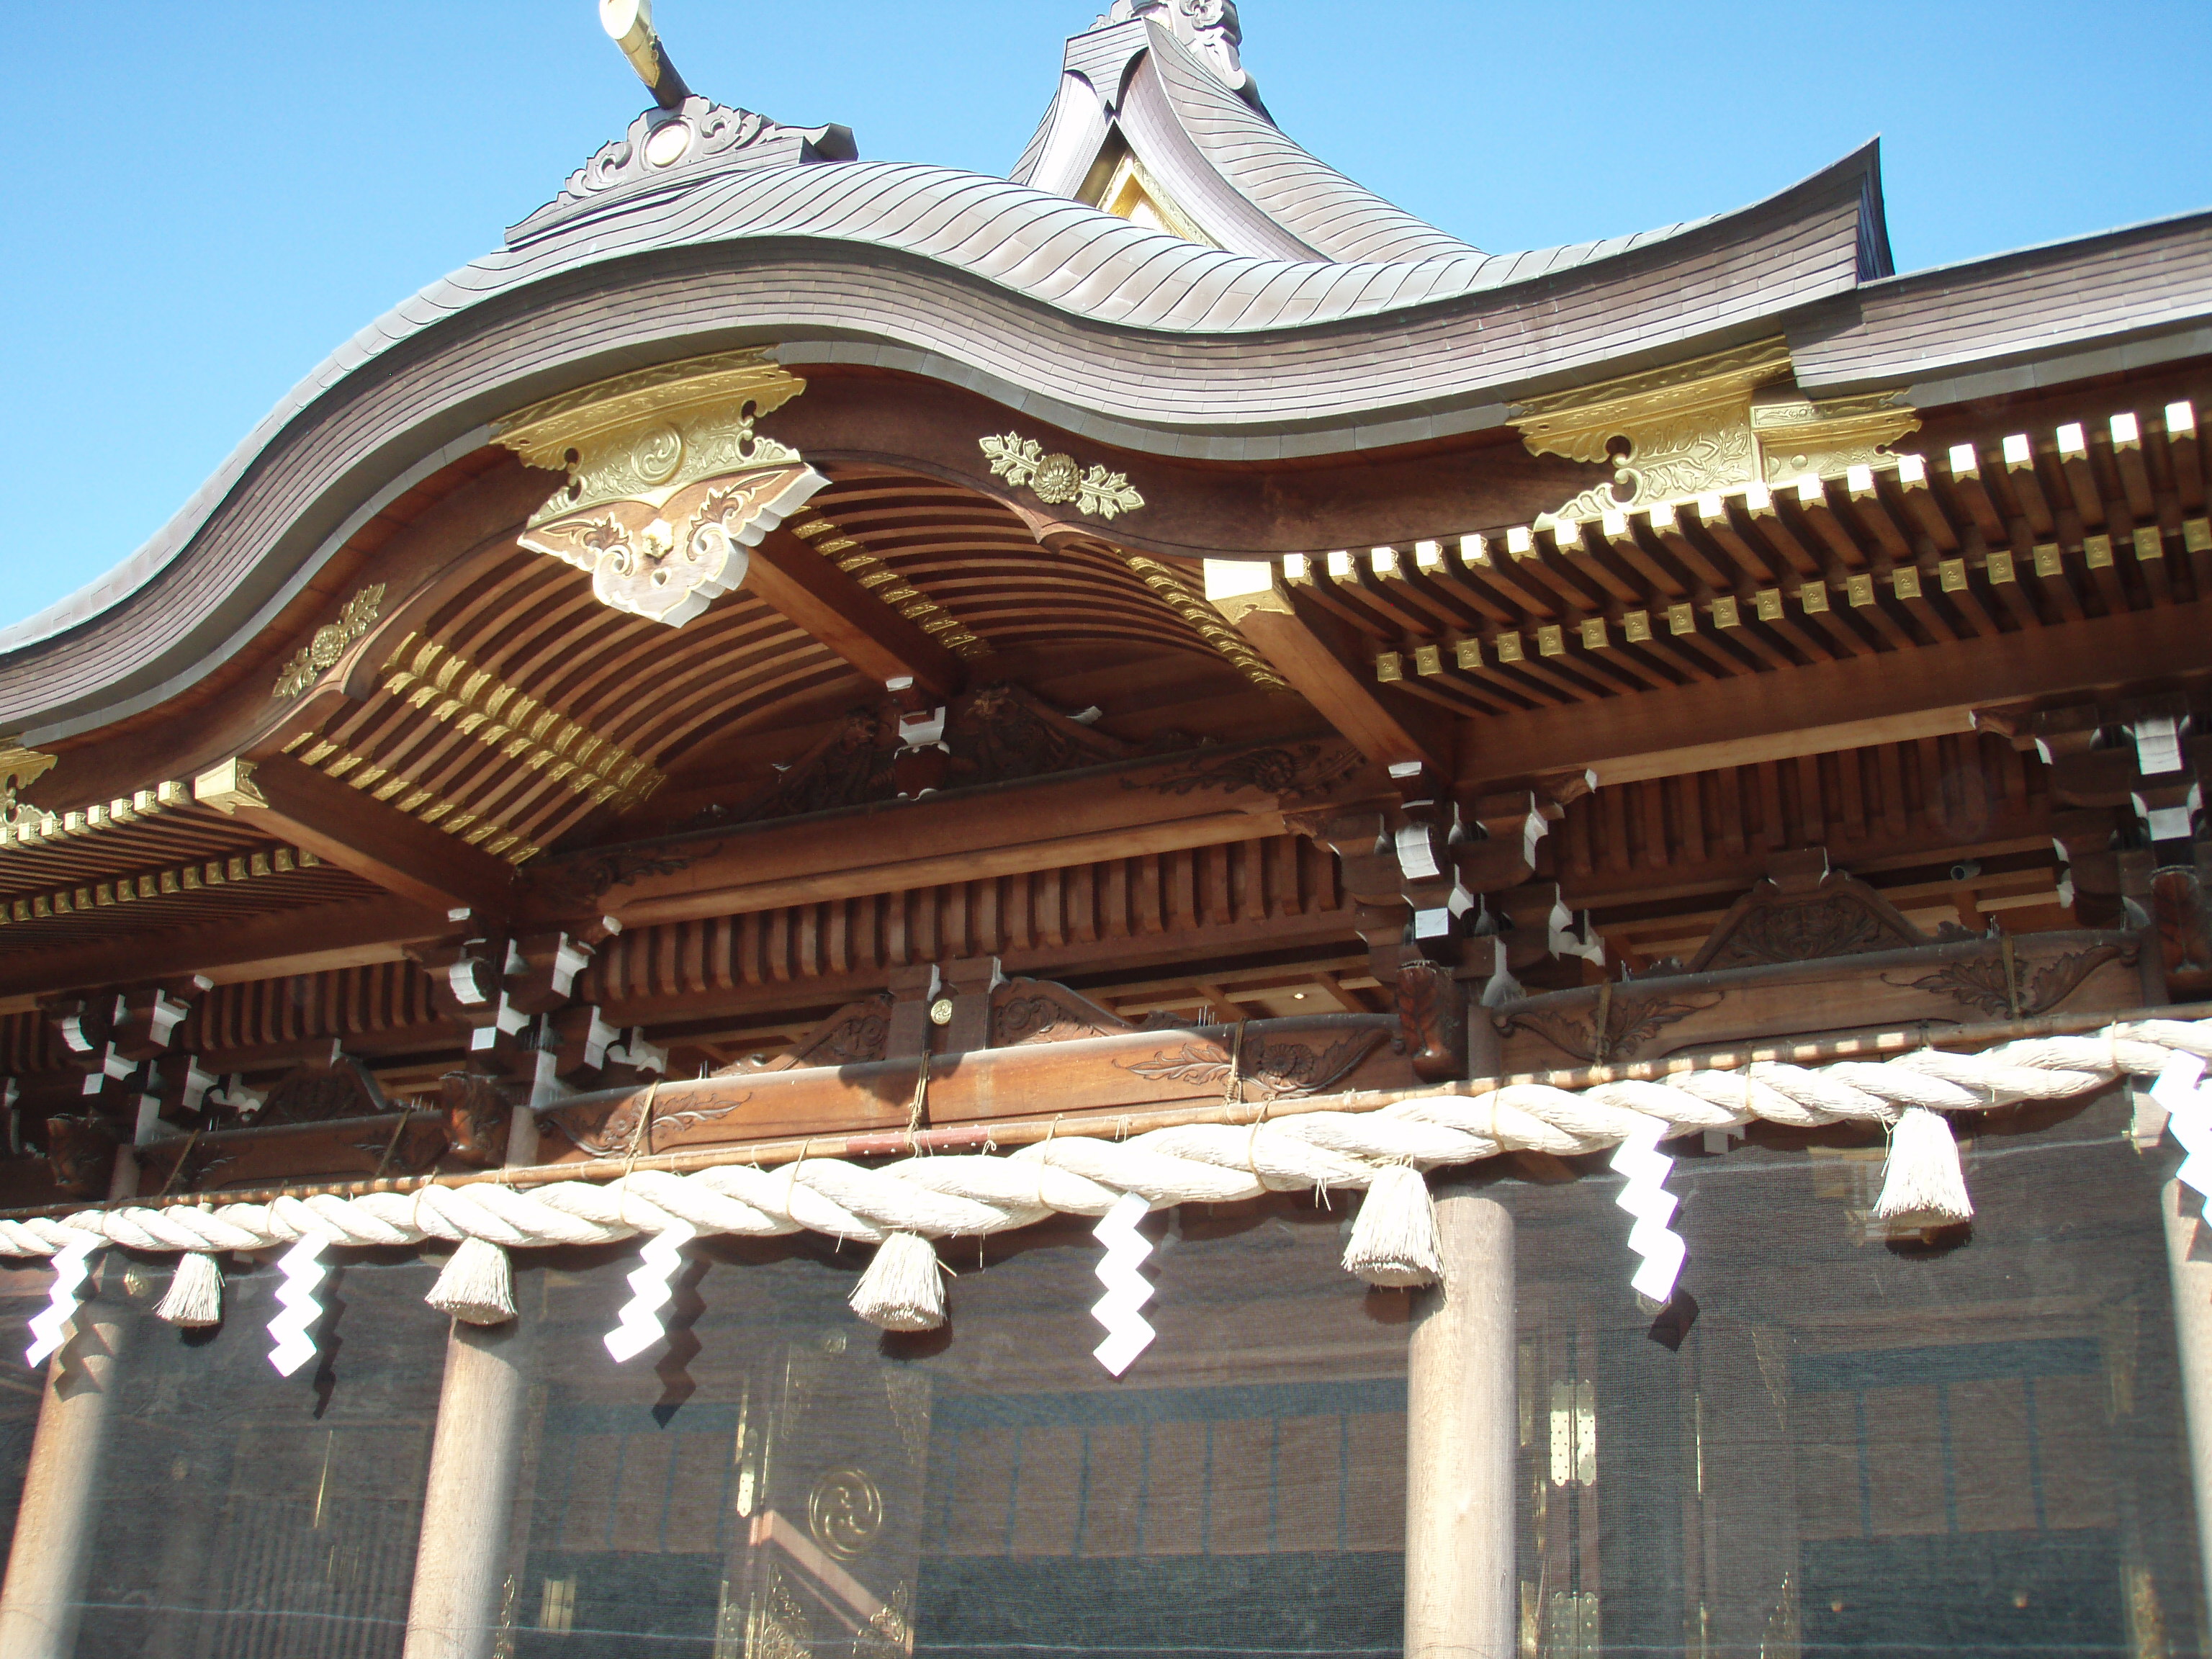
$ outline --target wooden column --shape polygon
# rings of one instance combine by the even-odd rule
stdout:
[[[528,1334],[520,1321],[489,1329],[454,1322],[449,1340],[428,1481],[404,1654],[405,1659],[490,1659],[497,1636],[529,1386],[526,1369]]]
[[[118,1382],[118,1362],[125,1328],[120,1309],[89,1302],[76,1315],[75,1334],[50,1364],[3,1586],[0,1588],[0,1655],[8,1659],[72,1659],[88,1575],[105,1443]]]
[[[1408,1480],[1406,1540],[1406,1654],[1408,1659],[1515,1659],[1516,1629],[1514,1479],[1516,1447],[1513,1224],[1504,1206],[1475,1192],[1440,1194],[1435,1204],[1446,1277],[1441,1285],[1417,1293],[1410,1345],[1407,1409]]]
[[[2186,1195],[2179,1181],[2169,1180],[2160,1194],[2172,1297],[2174,1329],[2179,1366],[2203,1582],[2212,1584],[2212,1235],[2201,1227],[2197,1200]]]

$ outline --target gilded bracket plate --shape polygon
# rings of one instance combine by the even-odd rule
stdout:
[[[571,482],[533,514],[520,544],[590,572],[596,596],[611,608],[676,627],[701,613],[713,599],[741,586],[749,565],[749,550],[829,483],[790,447],[756,433],[754,422],[803,392],[805,385],[756,349],[667,365],[598,384],[520,411],[495,429],[494,436],[533,465],[568,471]]]
[[[1539,520],[1581,521],[1807,476],[1843,477],[1854,466],[1895,465],[1886,447],[1919,426],[1917,415],[1889,393],[1823,402],[1808,399],[1789,385],[1793,370],[1785,342],[1777,338],[1657,371],[1529,400],[1510,417],[1531,453],[1614,466],[1613,482],[1583,491]]]

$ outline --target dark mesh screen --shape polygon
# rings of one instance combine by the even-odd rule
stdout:
[[[1117,1382],[1091,1359],[1099,1248],[1077,1221],[954,1250],[950,1330],[885,1339],[856,1322],[843,1300],[867,1255],[818,1240],[696,1245],[678,1283],[668,1346],[618,1368],[600,1345],[629,1292],[629,1250],[526,1257],[517,1274],[532,1382],[497,1656],[569,1659],[644,1654],[763,1659],[811,1655],[1388,1655],[1401,1643],[1407,1298],[1359,1288],[1336,1266],[1350,1211],[1291,1198],[1152,1218],[1158,1342]],[[1966,1157],[1980,1214],[1967,1236],[1889,1240],[1869,1220],[1882,1150],[1766,1140],[1716,1158],[1679,1145],[1686,1295],[1656,1321],[1633,1297],[1617,1177],[1528,1160],[1489,1187],[1517,1218],[1518,1651],[1523,1656],[2177,1655],[2204,1650],[2195,1535],[2157,1192],[2172,1158],[2134,1151],[2120,1098],[1979,1126]],[[333,1283],[321,1364],[285,1381],[266,1364],[273,1273],[234,1280],[220,1334],[183,1336],[148,1316],[165,1274],[109,1258],[102,1297],[125,1312],[125,1377],[99,1482],[100,1513],[79,1654],[299,1659],[398,1654],[444,1345],[443,1322],[420,1304],[433,1264],[352,1259]],[[35,1395],[16,1358],[0,1375],[0,1475],[17,1480]],[[44,1296],[42,1273],[19,1274],[12,1308],[27,1316]]]
[[[100,1473],[91,1571],[76,1651],[81,1659],[394,1659],[401,1652],[430,1437],[441,1379],[447,1323],[421,1304],[434,1269],[412,1260],[378,1264],[355,1254],[326,1282],[322,1355],[286,1379],[267,1360],[277,1273],[270,1267],[232,1279],[225,1290],[227,1320],[216,1333],[181,1333],[150,1315],[167,1285],[167,1268],[129,1267],[111,1252],[100,1272],[100,1301],[124,1311],[120,1378]]]
[[[44,1389],[44,1372],[33,1373],[24,1363],[23,1353],[31,1340],[25,1328],[29,1319],[47,1306],[52,1276],[44,1265],[0,1261],[0,1552],[11,1544],[16,1510],[29,1457]]]
[[[1966,1143],[1966,1170],[1978,1212],[1969,1234],[1891,1241],[1868,1217],[1881,1183],[1883,1149],[1735,1147],[1724,1159],[1686,1156],[1670,1180],[1689,1252],[1683,1301],[1656,1322],[1629,1293],[1618,1178],[1492,1188],[1516,1213],[1520,1267],[1521,1644],[1523,1654],[1844,1655],[2175,1654],[2200,1652],[2197,1549],[2157,1191],[2170,1162],[2133,1151],[2118,1096],[2033,1127],[2022,1118]]]
[[[628,1290],[613,1271],[532,1273],[543,1389],[525,1549],[518,1564],[518,1655],[586,1656],[660,1652],[780,1659],[801,1653],[962,1654],[1390,1653],[1399,1647],[1402,1577],[1405,1297],[1363,1294],[1337,1267],[1342,1216],[1288,1200],[1215,1216],[1161,1217],[1157,1346],[1118,1383],[1089,1356],[1103,1333],[1085,1311],[1100,1295],[1088,1224],[1065,1224],[988,1247],[988,1266],[957,1280],[951,1329],[922,1338],[882,1338],[855,1322],[843,1300],[866,1253],[806,1241],[774,1249],[708,1246],[684,1277],[678,1338],[665,1360],[617,1370],[599,1343]]]

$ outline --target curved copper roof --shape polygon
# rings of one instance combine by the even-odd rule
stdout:
[[[1371,449],[1497,426],[1508,401],[1784,331],[1806,334],[1824,382],[1854,382],[1856,352],[1895,364],[1896,308],[1924,291],[1888,276],[1875,145],[1742,210],[1631,237],[1516,254],[1487,254],[1406,216],[1306,155],[1170,36],[1140,21],[1078,36],[1054,112],[1020,169],[1040,179],[1103,139],[1105,122],[1179,180],[1183,205],[1227,240],[1278,241],[1275,255],[1200,246],[1130,223],[1052,191],[927,165],[834,160],[836,143],[698,105],[746,140],[654,170],[642,157],[647,119],[592,161],[611,183],[532,216],[503,247],[430,286],[356,336],[288,394],[166,527],[101,580],[0,635],[0,727],[36,735],[118,717],[174,696],[275,617],[356,526],[416,482],[483,443],[486,425],[525,403],[641,364],[769,341],[786,362],[859,362],[956,383],[1092,440],[1133,452],[1249,462]],[[2156,305],[2111,307],[2110,327],[2137,332],[2203,306],[2212,234],[2195,220],[2161,231],[2176,250]],[[2042,268],[2140,257],[2140,232],[1993,265],[1990,282],[2040,292]],[[1963,313],[1943,362],[1973,361],[1975,318]],[[2016,355],[2033,330],[2013,317],[1996,345]],[[1854,296],[1871,281],[1881,295],[1863,309]],[[1982,293],[1977,314],[2011,315]]]

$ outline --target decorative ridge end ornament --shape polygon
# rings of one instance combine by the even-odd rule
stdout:
[[[617,611],[678,627],[744,581],[753,547],[830,482],[789,447],[754,432],[755,422],[802,393],[806,386],[754,348],[667,365],[605,381],[524,409],[498,425],[493,437],[534,466],[568,470],[571,482],[533,514],[519,544],[588,571],[598,599]]]
[[[272,696],[280,698],[296,698],[311,687],[319,675],[337,665],[348,647],[366,635],[380,617],[386,586],[380,582],[362,588],[348,599],[336,621],[319,628],[310,640],[286,663],[273,688]]]
[[[849,128],[832,124],[809,129],[787,127],[748,110],[720,105],[692,92],[672,61],[653,23],[650,0],[599,0],[599,21],[654,98],[656,106],[636,117],[623,137],[603,146],[567,179],[559,196],[507,230],[506,242],[510,249],[524,246],[587,213],[602,200],[640,188],[657,190],[669,182],[684,187],[726,172],[754,167],[854,160],[858,153]]]
[[[1786,341],[1774,338],[1647,373],[1526,400],[1508,416],[1532,453],[1614,466],[1613,483],[1595,486],[1535,520],[1537,530],[1558,521],[1579,522],[1758,485],[1846,475],[1852,467],[1896,465],[1887,447],[1919,427],[1919,417],[1894,392],[1815,402],[1790,386],[1794,369]]]
[[[1086,471],[1068,454],[1045,452],[1040,441],[1012,433],[978,440],[994,475],[1005,477],[1013,488],[1028,488],[1042,503],[1056,506],[1073,501],[1080,514],[1111,520],[1122,513],[1141,510],[1146,502],[1124,476],[1095,464]]]

